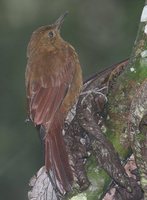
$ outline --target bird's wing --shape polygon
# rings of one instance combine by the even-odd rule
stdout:
[[[59,110],[71,84],[73,79],[75,69],[75,65],[73,55],[67,52],[66,55],[48,55],[38,56],[33,59],[29,58],[26,73],[26,83],[28,103],[30,117],[33,122],[37,125],[41,125],[43,129],[43,135],[47,134],[44,141],[45,147],[45,165],[48,172],[53,174],[53,177],[50,177],[50,179],[56,189],[62,193],[64,193],[64,191],[68,191],[72,182],[73,178],[71,169],[69,165],[67,152],[65,147],[61,129],[64,121],[64,113],[60,114]]]
[[[39,56],[35,59],[31,59],[33,60],[32,62],[30,57],[28,63],[28,64],[26,72],[26,82],[27,94],[29,113],[31,120],[37,125],[48,123],[52,123],[52,120],[56,112],[59,108],[69,88],[72,81],[75,67],[75,65],[73,62],[74,58],[71,58],[72,55],[70,54],[66,56],[57,55],[53,54],[47,55],[47,54],[43,56]]]

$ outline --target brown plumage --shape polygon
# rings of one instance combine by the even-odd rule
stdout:
[[[44,132],[45,156],[45,165],[48,172],[52,177],[54,183],[57,188],[62,193],[70,190],[73,181],[73,177],[71,169],[68,160],[68,156],[66,150],[62,133],[63,124],[69,110],[74,103],[78,96],[80,92],[82,85],[82,75],[81,68],[79,62],[78,57],[73,47],[68,43],[63,40],[60,35],[60,28],[64,18],[66,14],[64,14],[53,24],[48,26],[44,26],[39,28],[33,33],[30,41],[28,47],[27,54],[28,60],[25,77],[26,77],[26,89],[28,105],[28,112],[30,118],[36,126],[40,126],[42,131]],[[58,185],[59,182],[60,188]]]

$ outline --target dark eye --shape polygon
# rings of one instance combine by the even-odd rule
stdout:
[[[53,38],[54,34],[51,30],[48,34],[49,37],[52,38]]]

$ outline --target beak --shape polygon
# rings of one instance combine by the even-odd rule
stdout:
[[[64,18],[68,15],[68,11],[67,11],[57,19],[54,24],[53,24],[55,28],[59,31],[64,21]]]

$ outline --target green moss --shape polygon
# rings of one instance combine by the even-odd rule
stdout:
[[[97,200],[101,199],[101,197],[104,191],[105,191],[109,184],[111,180],[109,176],[107,174],[103,169],[98,167],[96,161],[93,156],[90,156],[88,159],[88,160],[85,167],[86,167],[86,170],[88,178],[91,184],[90,185],[88,189],[83,192],[80,193],[79,188],[75,186],[73,189],[72,193],[70,193],[66,199],[75,200]]]
[[[110,178],[107,174],[103,169],[98,167],[96,162],[94,158],[91,156],[88,161],[86,167],[88,177],[91,183],[91,184],[86,192],[87,196],[87,200],[98,200],[101,196],[105,190],[108,186],[108,183],[109,185],[111,179]]]
[[[116,153],[117,151],[119,155],[122,160],[126,159],[130,153],[131,151],[131,149],[129,148],[123,148],[125,147],[121,144],[120,139],[121,141],[121,136],[117,133],[115,134],[111,132],[107,132],[107,138],[110,140],[114,147],[116,151]]]
[[[143,177],[141,177],[141,183],[144,187],[145,186],[147,185],[147,179]]]
[[[140,142],[141,142],[145,141],[146,137],[145,137],[144,133],[140,133],[136,135],[135,134],[135,139]]]
[[[71,198],[70,200],[87,200],[87,198],[86,193],[81,193]]]

